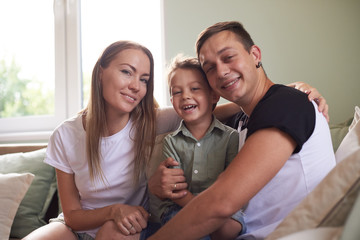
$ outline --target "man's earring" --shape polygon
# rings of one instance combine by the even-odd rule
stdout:
[[[259,64],[256,65],[256,68],[260,68],[262,65],[261,61],[257,63]]]

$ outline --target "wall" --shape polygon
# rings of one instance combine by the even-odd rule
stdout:
[[[181,52],[195,57],[194,45],[198,35],[204,28],[220,21],[236,20],[242,22],[262,51],[263,65],[270,79],[277,83],[288,83],[296,81],[304,81],[315,87],[324,95],[330,107],[330,123],[336,123],[341,122],[353,116],[354,106],[360,104],[360,17],[360,0],[296,0],[292,1],[282,0],[224,0],[220,1],[214,0],[164,0],[164,23],[165,45],[165,57],[167,62],[178,53]]]

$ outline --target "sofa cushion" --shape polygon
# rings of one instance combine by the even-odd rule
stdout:
[[[360,191],[358,195],[358,196],[348,217],[345,223],[345,224],[340,240],[359,239],[360,239],[360,230],[359,226],[360,218]]]
[[[335,124],[330,124],[329,126],[332,140],[334,153],[335,152],[336,152],[340,144],[348,132],[349,131],[349,127],[353,120],[353,117],[350,118],[343,122]]]
[[[10,236],[14,238],[22,238],[35,229],[40,227],[47,223],[45,219],[46,213],[57,188],[56,183],[56,176],[54,168],[44,163],[46,148],[26,153],[16,153],[1,155],[0,158],[0,173],[22,173],[29,172],[35,175],[35,177],[28,191],[22,201],[16,214],[11,230]]]
[[[355,110],[354,117],[352,122],[348,129],[349,129],[349,131],[339,146],[335,154],[336,160],[338,162],[342,161],[347,158],[352,156],[354,152],[358,151],[360,147],[360,108],[356,105]]]
[[[343,228],[341,227],[318,227],[320,228],[313,229],[309,229],[295,233],[289,235],[284,237],[279,238],[278,240],[298,240],[302,239],[307,240],[320,240],[339,239],[341,235]]]
[[[337,165],[302,202],[298,205],[268,237],[267,239],[276,239],[294,233],[309,229],[314,229],[320,227],[339,227],[344,226],[346,220],[352,208],[360,189],[360,120],[360,109],[356,107],[354,119],[349,131],[341,143],[336,153]]]
[[[20,174],[16,173],[2,174],[0,172],[0,200],[1,204],[0,219],[0,239],[9,239],[10,232],[13,221],[19,206],[29,187],[32,181],[33,181],[34,175],[29,173],[24,173]]]

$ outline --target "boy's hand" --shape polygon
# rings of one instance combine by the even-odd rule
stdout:
[[[172,199],[176,199],[184,197],[187,193],[186,189],[187,185],[183,170],[178,168],[169,168],[180,165],[179,163],[169,157],[160,164],[153,175],[149,178],[148,185],[150,192],[162,200],[167,198]]]

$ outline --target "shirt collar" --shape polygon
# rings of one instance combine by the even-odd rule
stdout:
[[[213,119],[211,124],[209,128],[204,137],[204,138],[216,128],[222,131],[225,131],[225,127],[213,114]],[[185,125],[184,120],[181,120],[181,122],[179,128],[172,133],[171,132],[172,136],[179,135],[177,134],[181,133],[185,136],[187,136],[195,139],[191,133],[190,132]]]

